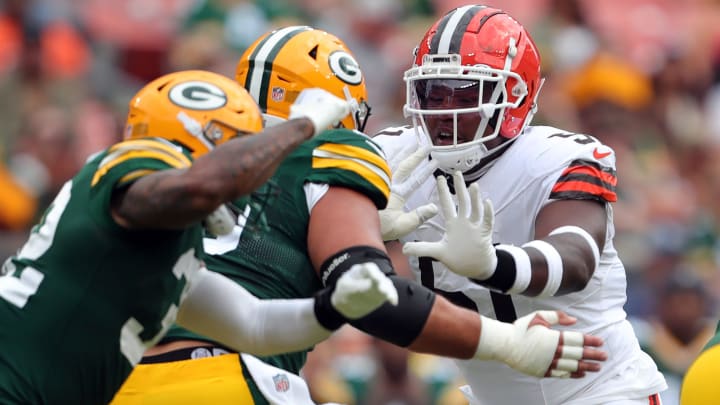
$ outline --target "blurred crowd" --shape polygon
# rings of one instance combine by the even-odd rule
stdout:
[[[682,375],[713,329],[718,317],[716,302],[720,295],[720,35],[720,0],[489,0],[484,3],[507,10],[529,29],[541,49],[546,80],[534,124],[548,124],[595,136],[617,152],[619,202],[615,206],[616,246],[626,265],[629,280],[627,310],[646,349],[654,356],[672,386],[663,397],[664,404],[673,404]],[[0,253],[4,258],[17,249],[60,187],[91,154],[121,139],[128,100],[146,82],[166,72],[191,68],[206,69],[233,77],[237,58],[255,38],[276,27],[292,24],[308,24],[328,31],[345,40],[365,71],[373,114],[367,133],[405,122],[401,112],[405,94],[402,72],[410,65],[413,48],[429,25],[445,12],[465,2],[448,0],[4,0],[0,2]],[[358,404],[461,404],[458,375],[451,361],[413,354],[345,329],[314,351],[304,372],[318,400]]]

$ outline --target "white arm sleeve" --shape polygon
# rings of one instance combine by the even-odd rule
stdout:
[[[179,325],[216,341],[238,351],[262,356],[296,351],[308,348],[330,336],[332,332],[325,329],[318,323],[314,313],[314,298],[260,300],[242,287],[224,276],[202,268],[196,277],[186,299],[181,304],[176,321]]]

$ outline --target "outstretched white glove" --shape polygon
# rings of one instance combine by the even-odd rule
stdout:
[[[492,237],[494,222],[494,212],[492,204],[489,199],[482,201],[477,183],[473,183],[468,190],[462,177],[462,173],[458,171],[453,174],[454,184],[458,202],[458,209],[456,210],[446,179],[442,176],[437,177],[437,186],[440,208],[445,220],[446,231],[441,240],[437,242],[408,242],[403,247],[403,254],[421,257],[431,257],[443,263],[448,269],[457,274],[479,280],[485,280],[492,276],[497,266],[497,257],[492,241]]]
[[[437,206],[431,203],[419,207],[409,212],[404,212],[404,205],[407,199],[437,168],[437,161],[432,161],[417,171],[419,164],[428,158],[431,148],[427,146],[418,149],[412,153],[409,149],[402,158],[397,168],[393,170],[391,190],[388,203],[385,209],[379,211],[382,236],[384,241],[396,240],[410,233],[423,223],[437,214],[438,210]]]
[[[518,319],[512,324],[500,322],[486,317],[482,317],[482,327],[480,341],[474,358],[484,360],[497,360],[505,363],[514,369],[526,374],[538,377],[548,376],[566,378],[579,370],[580,361],[584,361],[584,348],[594,344],[586,343],[582,333],[569,331],[562,332],[548,328],[541,323],[529,326],[530,322],[538,316],[551,325],[560,323],[565,325],[574,323],[575,319],[555,311],[536,311]],[[600,356],[592,360],[603,360]],[[557,362],[552,364],[558,353]],[[561,333],[563,338],[560,343]]]
[[[314,136],[335,125],[351,112],[351,107],[349,102],[337,97],[325,90],[320,88],[310,88],[302,90],[295,101],[290,107],[289,119],[305,117],[312,121],[315,129]]]
[[[398,293],[393,283],[379,268],[374,262],[355,264],[338,279],[331,297],[332,306],[346,318],[351,319],[361,318],[375,310],[386,302],[397,305],[398,301]]]

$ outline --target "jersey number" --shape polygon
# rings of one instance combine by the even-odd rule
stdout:
[[[52,245],[59,220],[71,197],[72,182],[68,181],[48,208],[39,224],[34,227],[28,240],[17,255],[18,259],[25,259],[34,260],[43,255]],[[44,274],[35,268],[27,267],[18,270],[11,260],[8,260],[0,271],[0,298],[19,308],[24,308],[30,298],[38,291],[44,278]],[[140,337],[143,327],[135,318],[131,317],[126,322],[121,331],[120,340],[121,351],[131,364],[137,364],[147,346]],[[180,258],[172,271],[179,280],[183,275],[189,277],[188,271],[199,266],[192,250]],[[150,341],[157,341],[176,318],[177,306],[172,304],[163,318],[160,330]],[[188,261],[193,259],[195,263]]]
[[[133,365],[137,364],[141,359],[145,350],[159,341],[175,320],[177,318],[178,306],[173,303],[169,307],[161,321],[160,326],[150,331],[152,338],[145,340],[142,339],[141,334],[145,328],[136,318],[131,317],[126,321],[121,330],[120,339],[120,349],[126,359]],[[191,277],[196,273],[201,264],[195,257],[194,249],[190,249],[178,259],[173,268],[172,272],[179,281],[184,277],[187,280],[182,295],[179,300],[181,303],[189,289]]]
[[[38,225],[33,228],[30,237],[17,254],[17,258],[34,260],[43,255],[52,245],[59,219],[70,199],[71,194],[72,182],[68,181],[64,185],[55,199],[47,209]],[[4,275],[0,277],[0,297],[19,308],[24,308],[31,296],[35,294],[44,278],[44,274],[36,269],[29,267],[18,270],[9,258],[0,273]]]
[[[569,139],[579,144],[583,145],[593,143],[599,143],[598,139],[592,136],[584,134],[572,133],[558,133],[552,134],[547,136],[547,138],[551,138],[556,137],[562,138]]]

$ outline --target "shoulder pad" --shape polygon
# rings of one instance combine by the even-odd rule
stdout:
[[[91,186],[96,185],[110,170],[124,163],[142,160],[150,160],[160,162],[164,167],[177,168],[183,168],[191,166],[192,161],[182,148],[163,139],[155,138],[149,138],[145,139],[138,139],[121,142],[108,148],[105,156],[100,162],[92,180]],[[125,183],[136,179],[156,170],[148,167],[148,168],[132,170],[126,174],[120,179],[119,183]]]

